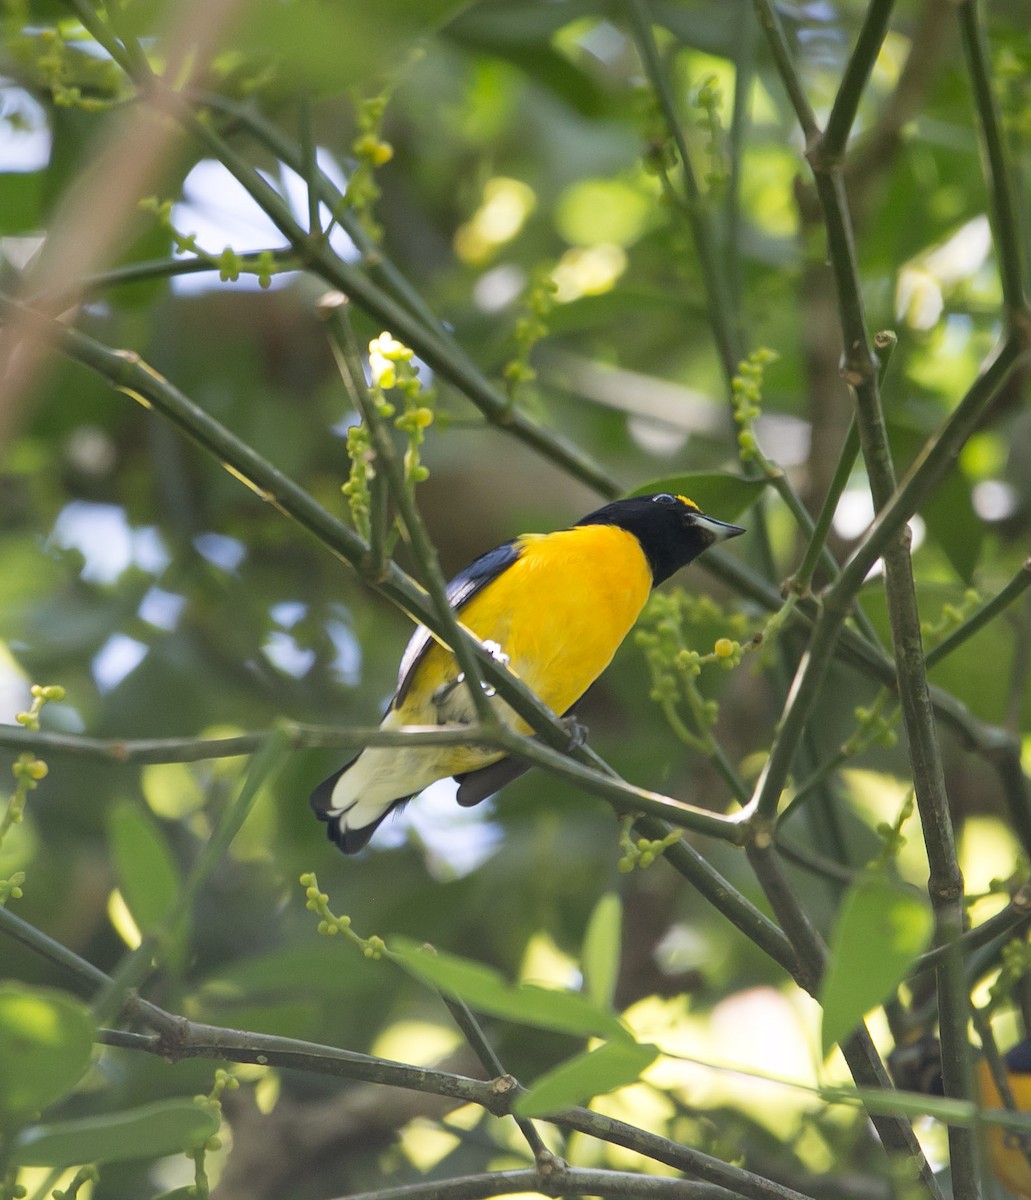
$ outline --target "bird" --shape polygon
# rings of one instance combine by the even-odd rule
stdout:
[[[988,1125],[985,1134],[991,1164],[997,1178],[1010,1193],[1021,1200],[1031,1200],[1031,1163],[1028,1156],[1030,1149],[1028,1135],[996,1125]],[[1025,1039],[1017,1044],[1004,1055],[1003,1062],[1008,1083],[1017,1112],[1024,1113],[1031,1111],[1031,1040]],[[986,1109],[1001,1109],[1006,1106],[987,1062],[983,1057],[977,1060],[977,1073],[981,1103]]]
[[[944,1096],[941,1046],[936,1034],[926,1030],[915,1033],[887,1056],[895,1087],[932,1096]],[[984,1127],[984,1141],[993,1175],[1009,1195],[1020,1200],[1031,1200],[1031,1139],[1025,1132],[988,1121]],[[1031,1113],[1031,1039],[1025,1037],[1001,1056],[1001,1064],[1016,1114]],[[984,1110],[1005,1110],[1008,1106],[1001,1093],[988,1059],[980,1048],[971,1046],[976,1082],[976,1095]]]
[[[688,497],[662,492],[617,499],[591,512],[571,526],[548,533],[525,533],[479,556],[447,584],[446,595],[461,624],[556,713],[564,716],[603,672],[642,611],[652,589],[715,544],[745,533],[744,528],[709,517]],[[458,782],[457,802],[465,807],[481,802],[528,769],[528,765],[488,746],[466,745],[368,747],[316,787],[309,800],[315,815],[326,824],[328,837],[347,855],[363,849],[384,819],[432,783],[452,775]],[[454,653],[420,624],[401,658],[397,687],[379,728],[386,731],[414,725],[472,724],[477,711]],[[486,689],[499,718],[521,733],[531,731],[491,689]]]

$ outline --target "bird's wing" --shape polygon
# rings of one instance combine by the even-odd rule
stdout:
[[[470,772],[464,772],[454,777],[459,784],[456,796],[457,803],[463,807],[471,807],[480,803],[530,770],[532,763],[509,758],[504,758],[497,762]]]
[[[457,612],[488,584],[498,577],[519,559],[521,551],[519,541],[514,540],[495,548],[479,557],[452,579],[447,586],[446,594],[451,607]],[[401,703],[414,677],[415,671],[434,640],[434,635],[424,626],[419,626],[411,637],[400,662],[397,689],[390,707],[395,708]]]

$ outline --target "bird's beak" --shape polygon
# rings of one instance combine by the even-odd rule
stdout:
[[[697,515],[694,520],[694,524],[708,535],[711,544],[715,544],[738,536],[746,532],[744,528],[717,520],[707,516]]]

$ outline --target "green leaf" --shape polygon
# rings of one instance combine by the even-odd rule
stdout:
[[[582,965],[586,995],[597,1007],[608,1009],[612,1007],[620,964],[622,924],[622,902],[618,893],[608,892],[600,897],[590,917],[585,934],[582,955]]]
[[[822,1045],[825,1056],[834,1044],[847,1037],[869,1011],[879,1005],[899,985],[918,956],[927,948],[933,931],[933,920],[928,900],[913,889],[878,875],[866,874],[853,885],[844,898],[831,941],[831,959],[821,987],[820,1003],[823,1009]]]
[[[110,842],[122,895],[140,931],[145,934],[153,931],[171,912],[181,888],[181,880],[176,864],[156,823],[140,808],[129,801],[115,805],[110,814],[108,825]]]
[[[127,1111],[31,1127],[21,1131],[11,1148],[11,1162],[15,1165],[60,1168],[87,1163],[100,1163],[159,1157],[184,1151],[205,1141],[218,1131],[219,1117],[210,1110],[188,1100],[169,1100],[143,1106]]]
[[[89,1067],[95,1032],[95,1025],[87,1008],[77,1000],[61,992],[23,986],[15,983],[0,984],[0,1119],[17,1114],[32,1114],[61,1098],[70,1091]]]
[[[572,1105],[585,1102],[596,1096],[636,1082],[642,1073],[660,1053],[657,1046],[622,1041],[612,1042],[569,1059],[537,1080],[514,1104],[514,1111],[522,1117],[542,1116]]]
[[[971,1127],[978,1121],[979,1107],[976,1102],[903,1091],[824,1085],[819,1088],[820,1096],[829,1103],[860,1105],[869,1113],[902,1116],[912,1119],[922,1116],[928,1116],[944,1124]],[[997,1123],[1005,1124],[1009,1118],[1021,1122],[1023,1130],[1028,1128],[1028,1114],[1018,1113],[999,1114]]]
[[[734,520],[754,504],[766,486],[766,480],[752,479],[724,472],[693,472],[651,481],[636,488],[629,494],[633,496],[664,492],[687,497],[696,503],[707,514],[719,520]]]
[[[461,999],[477,1011],[523,1024],[584,1037],[594,1036],[625,1041],[630,1040],[630,1035],[615,1016],[596,1007],[589,999],[578,993],[530,984],[512,985],[493,969],[471,960],[445,953],[428,951],[420,944],[406,939],[391,939],[389,948],[407,970],[417,978]]]

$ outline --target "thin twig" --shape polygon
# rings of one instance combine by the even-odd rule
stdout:
[[[729,1188],[748,1200],[805,1200],[802,1194],[791,1188],[724,1162],[684,1144],[678,1144],[587,1108],[575,1107],[549,1115],[548,1120],[562,1128],[580,1132],[612,1144],[619,1145],[689,1174],[702,1181]]]
[[[842,156],[857,114],[858,108],[877,57],[884,40],[895,0],[871,0],[865,15],[860,33],[835,96],[831,112],[816,151],[829,162],[837,162]]]
[[[654,38],[647,0],[627,0],[626,11],[639,56],[677,149],[687,202],[681,206],[689,223],[708,301],[707,309],[711,328],[726,379],[732,378],[743,356],[743,344],[736,316],[733,311],[731,293],[719,253],[719,247],[692,164],[683,129]]]
[[[988,50],[980,12],[982,6],[975,0],[963,0],[957,6],[960,34],[971,82],[990,197],[990,209],[997,268],[999,272],[1006,312],[1010,321],[1028,322],[1027,272],[1029,265],[1022,227],[1016,208],[997,106],[992,89]]]
[[[840,594],[855,594],[895,533],[911,519],[953,467],[961,449],[990,413],[1012,371],[1031,348],[1031,328],[1018,323],[1009,331],[984,364],[978,376],[956,407],[919,453],[891,497],[879,512],[831,589]]]
[[[376,460],[377,473],[382,471],[400,515],[410,547],[440,623],[448,632],[447,646],[455,656],[480,725],[489,730],[497,726],[497,716],[484,687],[479,667],[467,637],[463,637],[459,620],[446,595],[446,583],[437,554],[407,487],[403,468],[390,435],[368,392],[358,348],[346,311],[346,298],[337,293],[320,302],[320,313],[329,325],[333,347],[348,395],[362,416],[369,431]]]
[[[757,781],[747,812],[749,816],[756,815],[766,823],[774,820],[801,740],[830,666],[848,609],[826,603],[813,628],[809,641],[791,686],[770,754]]]
[[[817,994],[827,959],[827,949],[782,870],[776,848],[763,837],[748,846],[749,860],[773,910],[799,958],[803,975],[802,986],[813,995]],[[919,1163],[921,1180],[935,1198],[940,1199],[940,1193],[931,1168],[918,1143],[908,1121],[897,1115],[871,1111],[869,1115],[887,1152],[904,1156],[905,1160]],[[890,1078],[865,1027],[861,1027],[840,1046],[857,1088],[893,1090]]]
[[[440,996],[456,1024],[484,1068],[491,1077],[497,1079],[509,1075],[488,1039],[475,1015],[464,1000],[440,990]],[[551,1155],[532,1120],[515,1115],[516,1123],[527,1142],[534,1157],[539,1162],[543,1162]]]
[[[799,974],[798,959],[789,941],[775,923],[717,871],[706,858],[685,839],[681,839],[664,850],[665,860],[711,903],[713,907],[753,943],[793,977]],[[668,823],[652,818],[641,817],[635,825],[647,837],[654,840],[664,839],[671,831]]]
[[[1010,582],[993,597],[983,603],[952,632],[927,653],[926,662],[929,669],[953,652],[982,629],[1019,598],[1031,584],[1031,558],[1028,558]]]
[[[735,1194],[722,1187],[683,1180],[603,1169],[574,1168],[559,1164],[547,1169],[504,1170],[385,1188],[349,1195],[346,1200],[485,1200],[490,1197],[530,1193],[552,1196],[594,1196],[619,1200],[646,1200],[666,1198],[670,1200],[730,1200]]]
[[[754,7],[759,24],[764,31],[779,74],[806,140],[811,143],[820,136],[820,130],[816,117],[800,80],[794,60],[794,56],[778,13],[772,0],[754,0]]]
[[[272,730],[247,733],[224,738],[178,737],[151,739],[101,739],[83,735],[29,730],[22,726],[0,724],[0,746],[19,750],[30,749],[42,755],[69,755],[109,762],[113,764],[186,763],[251,755],[267,742]],[[444,746],[471,743],[491,746],[497,743],[496,734],[473,725],[406,726],[386,731],[377,726],[314,726],[284,722],[277,726],[288,749],[360,749],[369,746]]]
[[[841,496],[848,482],[860,449],[858,429],[853,416],[850,422],[839,456],[836,468],[811,534],[802,562],[792,580],[793,588],[804,594],[809,588],[826,542]],[[874,350],[879,362],[879,377],[882,385],[897,339],[893,333],[881,332],[874,337]]]
[[[163,258],[129,263],[82,276],[71,285],[60,288],[27,293],[23,301],[32,307],[49,312],[60,312],[83,297],[89,297],[120,287],[148,281],[175,278],[189,275],[219,272],[219,260],[204,256],[187,258]],[[237,254],[234,264],[240,274],[264,274],[272,264],[281,272],[300,269],[301,263],[291,249],[277,248]]]

